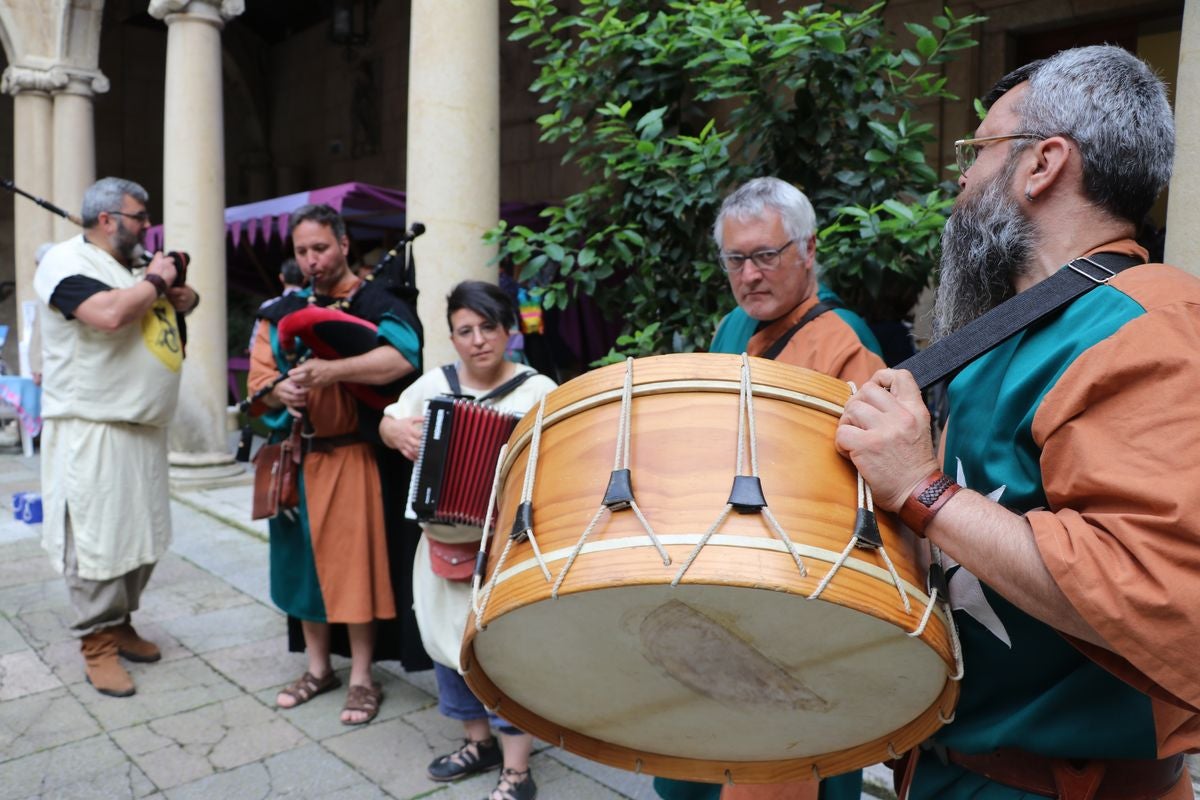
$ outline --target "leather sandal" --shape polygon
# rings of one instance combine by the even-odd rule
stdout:
[[[362,712],[366,714],[365,718],[357,720],[340,719],[343,725],[359,725],[369,723],[377,716],[383,696],[382,690],[379,684],[368,686],[351,684],[349,687],[345,703],[343,707],[343,712]]]
[[[485,740],[476,741],[469,739],[464,740],[464,744],[456,750],[433,760],[427,768],[428,777],[433,781],[444,782],[453,781],[490,770],[500,766],[502,762],[502,754],[497,740],[493,737]]]
[[[530,769],[520,770],[506,768],[502,770],[500,779],[496,786],[486,800],[535,800],[537,793],[537,787],[532,777]]]
[[[307,702],[317,696],[335,689],[341,686],[341,681],[332,671],[319,679],[307,671],[301,676],[278,693],[292,698],[295,702],[289,706],[282,706],[277,703],[277,707],[285,709],[294,708]]]

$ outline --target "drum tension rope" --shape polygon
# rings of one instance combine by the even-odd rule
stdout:
[[[639,507],[633,494],[630,461],[633,368],[634,358],[627,358],[625,378],[623,386],[616,451],[613,468],[605,494],[597,510],[572,549],[552,588],[551,597],[556,599],[567,573],[580,553],[586,541],[606,511],[611,514],[628,509],[632,510],[658,552],[665,566],[670,565],[671,559]]]

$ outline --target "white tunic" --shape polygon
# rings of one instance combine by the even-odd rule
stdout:
[[[45,255],[35,274],[34,288],[41,303],[43,357],[42,440],[43,544],[59,571],[63,570],[66,516],[69,508],[80,578],[105,581],[157,560],[169,546],[171,535],[167,473],[166,426],[174,414],[178,396],[182,352],[175,311],[163,297],[140,320],[111,333],[92,328],[48,305],[61,280],[78,274],[120,290],[137,284],[144,272],[128,269],[79,236],[58,244]]]
[[[433,574],[427,537],[450,543],[479,542],[482,532],[479,527],[430,524],[422,524],[424,532],[418,544],[414,562],[413,581],[414,608],[423,644],[428,654],[434,661],[460,671],[459,653],[471,603],[471,583],[450,581]],[[441,369],[427,372],[403,392],[397,401],[385,409],[385,415],[399,419],[424,415],[428,401],[439,394],[449,394],[450,388]],[[525,413],[557,385],[550,379],[541,375],[535,375],[509,394],[488,404],[502,411]],[[463,383],[462,392],[479,397],[487,392]],[[525,365],[518,365],[516,374],[533,370]]]

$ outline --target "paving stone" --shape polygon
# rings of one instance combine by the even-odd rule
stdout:
[[[74,620],[74,613],[69,607],[66,588],[61,578],[0,589],[0,609],[29,645],[36,650],[53,643],[75,638],[69,627]]]
[[[155,787],[137,767],[131,764],[107,736],[101,736],[40,752],[22,759],[0,765],[0,800],[16,800],[20,798],[55,800],[112,800],[116,798],[147,798],[155,793]]]
[[[373,675],[383,688],[384,698],[377,718],[365,726],[347,726],[341,723],[340,716],[348,685],[348,668],[335,670],[342,681],[342,687],[317,697],[297,707],[280,711],[284,718],[301,730],[313,740],[320,741],[345,734],[349,731],[373,729],[381,723],[427,707],[436,702],[432,697],[390,674],[377,669]],[[285,683],[257,693],[256,697],[269,707],[274,707],[278,691],[304,672],[302,668]]]
[[[215,773],[229,770],[297,747],[309,741],[302,733],[251,697],[243,696],[114,732],[112,737],[160,789],[168,789]]]
[[[189,618],[253,603],[253,599],[235,589],[219,578],[177,556],[168,555],[159,564],[142,598],[142,613],[160,622],[164,622],[184,617]]]
[[[204,659],[217,670],[247,691],[256,692],[273,687],[280,687],[290,683],[307,669],[307,659],[305,654],[288,652],[286,634],[275,638],[225,648],[204,653]],[[268,698],[263,699],[269,705],[274,705],[274,693]]]
[[[24,639],[19,632],[9,620],[0,615],[0,655],[21,651],[30,647]]]
[[[176,661],[127,665],[137,687],[137,693],[131,697],[115,698],[102,695],[86,683],[74,684],[69,687],[106,730],[113,731],[226,700],[239,694],[239,689],[198,658],[193,657]]]
[[[286,620],[280,613],[261,604],[252,601],[245,604],[206,613],[164,620],[161,625],[191,651],[197,653],[205,653],[241,644],[277,638],[281,632],[286,632]],[[241,593],[226,589],[231,593],[244,597]]]
[[[288,798],[292,800],[375,800],[388,797],[382,791],[328,752],[314,744],[271,757],[263,761],[211,776],[167,791],[168,800],[211,800],[215,798]]]
[[[380,789],[325,749],[315,744],[310,744],[271,757],[265,762],[271,781],[273,796],[293,798],[315,798],[339,797],[347,799],[354,798],[379,798],[387,796]]]
[[[643,775],[605,765],[555,747],[550,747],[539,741],[538,749],[544,748],[547,756],[562,763],[572,770],[583,774],[623,796],[643,800],[657,800],[658,796],[652,786],[653,779],[649,776]]]
[[[400,798],[416,797],[436,790],[440,785],[428,779],[425,774],[425,765],[442,752],[434,747],[424,733],[400,718],[380,723],[376,721],[361,729],[322,741],[323,746],[349,764],[392,796]],[[463,782],[477,784],[471,787],[477,797],[484,796],[495,779],[480,775]]]
[[[88,738],[101,732],[100,726],[81,703],[67,689],[57,689],[0,703],[0,762],[4,762],[71,742]]]
[[[0,587],[16,586],[47,581],[57,578],[58,574],[53,567],[49,557],[42,548],[38,539],[30,538],[22,538],[5,545],[5,559],[0,564]]]
[[[31,650],[25,650],[19,652],[0,655],[0,702],[38,693],[61,687],[62,683],[51,671],[49,666],[38,657],[37,653]]]

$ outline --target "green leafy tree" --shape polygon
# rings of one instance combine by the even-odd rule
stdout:
[[[758,175],[776,175],[801,187],[813,202],[822,228],[818,250],[824,281],[871,318],[893,319],[906,314],[930,279],[938,235],[951,200],[924,156],[933,126],[914,121],[913,110],[922,98],[951,97],[937,67],[974,43],[967,30],[982,17],[956,17],[947,9],[927,26],[909,23],[916,49],[899,48],[883,27],[881,3],[857,13],[815,5],[770,15],[741,1],[577,0],[575,14],[564,14],[555,0],[512,0],[517,28],[509,37],[530,46],[542,71],[531,88],[551,110],[538,119],[543,141],[567,143],[565,158],[583,171],[588,187],[546,211],[545,231],[501,225],[488,236],[519,269],[522,280],[536,279],[544,306],[563,308],[575,291],[593,296],[610,317],[626,320],[619,346],[628,355],[704,349],[719,318],[733,303],[708,233],[721,200],[735,185]]]

